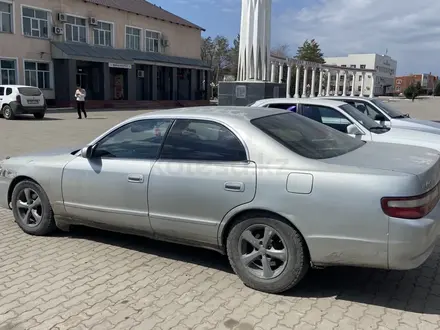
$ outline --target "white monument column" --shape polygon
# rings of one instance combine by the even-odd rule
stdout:
[[[299,88],[300,72],[300,67],[297,63],[296,68],[295,91],[294,98],[299,98]]]
[[[342,96],[346,96],[347,84],[347,71],[344,71],[344,75],[343,88]]]
[[[334,96],[338,96],[339,90],[339,86],[340,72],[338,71],[336,71],[336,76],[335,87]]]
[[[326,95],[324,96],[330,96],[331,79],[331,71],[329,70],[327,70],[327,75],[328,73],[327,80]]]
[[[322,68],[319,69],[320,73],[319,78],[318,91],[318,95],[316,96],[320,97],[322,96],[322,92],[323,78],[323,72]]]
[[[362,72],[362,76],[361,87],[360,96],[363,97],[363,93],[365,85],[364,86],[365,76],[365,72]]]
[[[275,81],[275,77],[276,73],[275,68],[275,62],[272,62],[271,65],[271,82],[274,83]]]
[[[373,72],[371,75],[371,82],[370,93],[369,97],[372,98],[374,97],[374,92],[375,80],[375,76]]]
[[[288,64],[287,73],[286,93],[286,97],[289,98],[291,98],[290,90],[291,90],[292,71],[292,68],[290,64]]]
[[[356,73],[354,70],[352,73],[352,88],[350,96],[355,96],[355,89],[356,77]]]
[[[279,78],[278,80],[280,81],[278,81],[281,85],[283,77],[284,73],[283,75],[284,71],[283,73],[284,68],[284,64],[282,63],[280,63],[279,68]]]
[[[304,70],[303,83],[303,89],[302,93],[301,98],[307,98],[307,83],[308,67],[304,66]]]
[[[272,0],[242,0],[240,36],[239,58],[238,63],[238,81],[245,81],[252,80],[261,81],[269,81],[270,47],[271,13],[272,4]]]
[[[312,75],[311,90],[310,97],[314,98],[315,96],[315,90],[316,74],[316,67],[313,67],[312,71]]]

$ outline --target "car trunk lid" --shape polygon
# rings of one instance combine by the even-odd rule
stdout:
[[[368,142],[363,146],[353,151],[338,157],[321,160],[330,164],[341,165],[392,171],[416,175],[420,180],[423,191],[427,191],[436,186],[440,179],[440,155],[438,151],[422,147],[397,144]]]
[[[21,104],[24,106],[29,107],[40,107],[44,106],[44,96],[39,88],[33,87],[19,87],[18,89],[21,100]]]

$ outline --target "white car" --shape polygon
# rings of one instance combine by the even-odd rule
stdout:
[[[351,105],[341,101],[315,98],[311,99],[279,98],[275,99],[262,99],[250,105],[252,107],[264,107],[279,108],[293,111],[319,122],[364,141],[369,141],[393,143],[427,147],[440,151],[440,135],[434,133],[393,127],[387,127],[379,124],[368,116],[358,110]]]
[[[36,119],[40,119],[44,118],[47,108],[47,106],[44,95],[40,89],[36,87],[20,85],[0,85],[0,104],[1,114],[4,118],[9,120],[14,119],[16,115],[27,114],[33,114]]]
[[[425,131],[440,134],[440,124],[429,120],[424,120],[412,118],[407,114],[404,114],[392,105],[377,98],[370,98],[345,96],[339,96],[335,97],[321,97],[321,99],[325,99],[338,100],[352,105],[360,111],[364,113],[377,122],[388,127],[396,127],[415,130]]]

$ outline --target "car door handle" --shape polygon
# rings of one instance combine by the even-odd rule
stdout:
[[[129,174],[127,178],[128,182],[137,183],[142,183],[144,182],[144,178],[143,175],[137,174]]]
[[[224,189],[227,191],[243,192],[245,187],[243,182],[226,182],[224,185]]]

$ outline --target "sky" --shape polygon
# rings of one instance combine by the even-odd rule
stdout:
[[[397,61],[397,74],[426,73],[440,74],[439,66],[440,36],[440,0],[277,0],[273,0],[271,42],[272,48],[288,43],[292,54],[296,53],[297,47],[307,39],[315,39],[320,45],[325,56],[344,56],[350,53],[372,53],[385,54],[388,49],[388,55]],[[211,36],[222,35],[228,37],[232,43],[233,38],[239,33],[240,23],[241,0],[151,0],[151,2],[206,29],[202,36]]]

